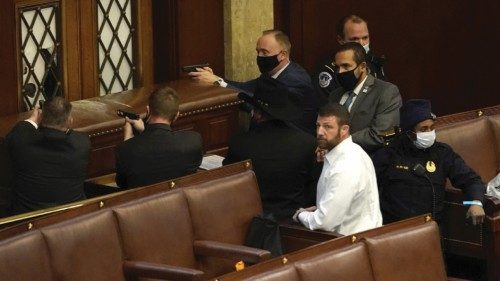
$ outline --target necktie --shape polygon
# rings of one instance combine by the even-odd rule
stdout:
[[[353,91],[352,90],[349,94],[348,98],[346,100],[343,105],[349,112],[349,107],[351,104],[353,100],[354,96],[355,95]]]

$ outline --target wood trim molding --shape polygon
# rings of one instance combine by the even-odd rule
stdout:
[[[153,48],[155,56],[154,65],[154,80],[155,84],[177,79],[179,78],[178,37],[178,0],[152,0],[153,20],[153,36],[154,42]]]
[[[82,86],[81,91],[81,99],[91,98],[99,95],[99,85],[97,67],[97,39],[95,34],[97,34],[97,28],[96,23],[97,19],[96,0],[79,0],[79,11],[81,15],[85,15],[80,18],[79,26],[80,38],[81,42],[80,46],[81,50],[80,64],[81,70],[81,80]]]

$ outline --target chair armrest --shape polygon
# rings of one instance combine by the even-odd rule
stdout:
[[[123,270],[126,276],[129,278],[135,279],[140,277],[147,278],[159,279],[168,280],[181,280],[192,281],[203,280],[204,272],[197,270],[189,268],[147,262],[137,261],[123,261]]]
[[[230,259],[235,259],[242,260],[249,263],[256,263],[264,261],[269,259],[272,257],[270,251],[244,246],[212,241],[202,240],[194,241],[194,251],[196,255],[209,256]]]

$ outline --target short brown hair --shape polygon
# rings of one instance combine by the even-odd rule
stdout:
[[[340,19],[337,24],[336,29],[337,35],[343,39],[344,39],[345,34],[344,32],[345,24],[350,21],[351,21],[355,23],[360,23],[364,22],[368,25],[367,21],[356,15],[351,14]]]
[[[44,102],[42,112],[42,124],[46,126],[57,126],[64,127],[68,125],[68,121],[72,108],[72,104],[62,97],[56,96]]]
[[[281,46],[283,48],[290,54],[291,48],[291,43],[288,36],[282,31],[280,30],[273,29],[271,30],[267,30],[263,31],[262,35],[266,35],[273,34],[276,40]]]
[[[149,98],[149,107],[151,115],[157,116],[165,118],[173,122],[179,110],[179,100],[175,90],[169,87],[163,87],[152,92]]]
[[[339,126],[346,125],[350,126],[350,116],[348,110],[343,106],[337,103],[327,103],[327,104],[323,106],[319,109],[318,116],[325,117],[333,116],[336,117]]]

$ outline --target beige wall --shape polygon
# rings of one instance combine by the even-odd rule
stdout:
[[[238,81],[245,81],[256,77],[260,74],[256,65],[256,42],[262,31],[273,28],[274,24],[273,11],[273,0],[224,0],[224,33],[225,65],[225,78]]]

